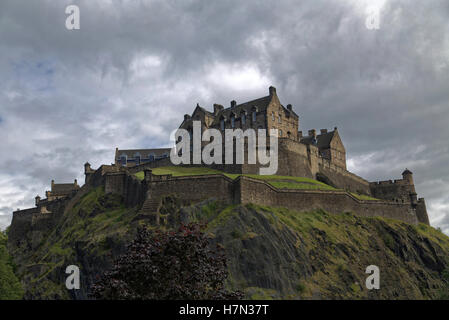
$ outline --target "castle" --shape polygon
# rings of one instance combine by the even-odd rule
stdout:
[[[429,224],[425,201],[417,196],[411,171],[407,169],[402,173],[402,179],[374,182],[370,182],[348,171],[346,165],[346,151],[336,126],[333,130],[321,129],[318,135],[315,129],[308,130],[306,136],[299,129],[299,118],[289,103],[285,108],[281,103],[274,87],[270,87],[267,96],[240,104],[233,100],[228,108],[215,103],[211,112],[197,105],[192,114],[185,115],[180,127],[192,133],[192,121],[200,121],[202,130],[212,128],[223,131],[227,129],[278,129],[278,176],[288,176],[313,178],[335,188],[331,190],[279,189],[262,180],[247,174],[258,174],[261,164],[214,164],[208,166],[229,173],[240,174],[235,180],[221,174],[197,175],[177,177],[170,175],[153,175],[152,168],[172,166],[169,156],[170,149],[146,149],[122,150],[116,149],[114,163],[110,165],[103,165],[96,170],[92,169],[89,163],[85,163],[85,184],[80,188],[77,183],[60,185],[52,183],[52,190],[46,193],[47,199],[36,198],[36,207],[14,212],[10,235],[11,241],[19,241],[24,232],[45,229],[55,225],[59,217],[83,195],[94,187],[103,186],[106,193],[116,193],[122,196],[127,207],[138,207],[138,215],[147,216],[154,224],[164,224],[164,217],[158,213],[164,196],[174,195],[183,201],[186,205],[211,198],[230,204],[240,204],[251,203],[270,206],[283,206],[299,211],[322,209],[332,213],[353,212],[362,216],[382,216],[400,220],[413,224],[422,223]],[[138,172],[144,172],[143,181],[135,176]]]

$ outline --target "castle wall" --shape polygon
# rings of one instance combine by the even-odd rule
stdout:
[[[105,189],[105,193],[113,193],[121,195],[123,197],[125,205],[129,207],[132,207],[143,203],[145,196],[146,186],[141,183],[141,181],[136,178],[132,175],[130,175],[123,171],[124,172],[115,172],[109,173],[105,175],[105,184],[104,182]]]
[[[240,177],[241,203],[253,203],[270,206],[286,207],[290,209],[307,212],[318,209],[322,209],[332,213],[352,212],[358,215],[367,217],[378,216],[386,217],[401,220],[408,223],[415,224],[418,222],[415,211],[411,206],[410,203],[406,204],[381,201],[365,201],[359,200],[348,193],[343,191],[299,190],[281,190],[274,188],[265,182],[246,177]]]
[[[194,203],[211,198],[215,198],[219,201],[230,204],[235,203],[236,199],[233,180],[222,175],[204,175],[202,176],[180,177],[172,178],[168,180],[154,181],[148,182],[148,194],[153,198],[157,198],[162,196],[175,195],[182,200]]]
[[[418,221],[425,224],[430,225],[430,224],[426,208],[426,206],[424,198],[419,198],[416,207],[416,212]]]
[[[19,246],[23,243],[28,242],[26,237],[28,233],[32,230],[32,218],[33,214],[38,213],[40,209],[36,208],[32,208],[30,209],[22,210],[13,212],[13,216],[10,228],[8,235],[8,243],[14,244],[15,246]]]
[[[396,180],[391,180],[375,182],[370,183],[370,187],[371,193],[374,197],[381,199],[389,200],[393,201],[408,202],[410,201],[410,193],[415,193],[413,185],[409,184],[407,180],[401,179]]]
[[[361,194],[371,195],[370,185],[369,182],[358,176],[344,169],[333,164],[327,160],[323,159],[319,159],[318,165],[320,174],[323,175],[329,179],[327,183],[337,188],[342,189]],[[377,198],[374,194],[373,196]]]

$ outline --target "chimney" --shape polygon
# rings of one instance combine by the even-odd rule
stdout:
[[[328,132],[328,130],[326,129],[320,129],[320,133],[323,134],[329,133]]]
[[[236,102],[237,101],[233,100],[231,102],[231,108],[234,108],[236,106]]]
[[[276,94],[276,88],[272,86],[270,86],[269,89],[269,95],[272,96]]]
[[[292,106],[293,105],[289,104],[288,103],[287,108],[289,111],[292,111]]]
[[[55,183],[54,180],[51,180],[51,185],[52,189]]]
[[[190,115],[186,114],[184,116],[184,121],[186,121],[190,119],[192,117]]]
[[[77,179],[74,179],[74,185],[77,186],[78,184],[77,183]]]
[[[314,129],[310,129],[312,130],[308,130],[308,135],[311,136],[316,137],[316,130]]]
[[[303,132],[302,131],[298,131],[298,137],[301,138],[303,137]]]
[[[214,109],[214,113],[215,117],[222,109],[223,111],[223,106],[218,104],[215,104],[213,105]]]
[[[38,194],[35,198],[35,202],[36,208],[39,204],[40,200],[41,199],[39,195]]]

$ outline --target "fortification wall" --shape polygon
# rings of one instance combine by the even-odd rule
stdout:
[[[430,224],[426,208],[426,206],[424,198],[419,198],[416,207],[416,213],[418,221],[425,224],[430,225]]]
[[[182,200],[194,203],[211,198],[215,198],[219,201],[230,204],[236,203],[236,198],[233,180],[223,175],[204,175],[202,176],[180,177],[172,178],[168,180],[154,181],[148,182],[148,192],[150,196],[156,198],[169,195],[175,195]]]
[[[146,186],[132,174],[131,175],[124,172],[117,172],[107,173],[104,178],[105,193],[113,193],[121,195],[123,198],[126,206],[131,207],[142,204],[145,198]]]
[[[359,200],[348,193],[343,191],[299,190],[279,190],[262,181],[246,177],[240,177],[240,196],[241,203],[253,203],[270,206],[286,207],[290,209],[307,212],[318,209],[322,209],[331,213],[352,212],[364,217],[381,216],[401,220],[415,225],[418,221],[415,210],[411,207],[410,203],[406,204],[381,201],[365,201]]]
[[[22,210],[13,212],[13,216],[8,236],[8,243],[17,246],[21,245],[27,242],[27,235],[32,229],[32,218],[34,214],[39,212],[39,208],[32,208],[30,209]]]
[[[337,188],[342,189],[361,194],[371,195],[370,183],[362,178],[344,169],[333,164],[329,161],[325,159],[320,158],[318,163],[319,171],[317,175],[318,180],[322,180],[321,175],[325,176],[330,181],[322,181],[332,185]]]
[[[410,193],[414,193],[414,186],[409,184],[406,180],[400,179],[396,180],[389,180],[385,181],[371,182],[370,185],[371,194],[375,197],[381,199],[390,200],[392,201],[397,200],[403,202],[410,201]]]

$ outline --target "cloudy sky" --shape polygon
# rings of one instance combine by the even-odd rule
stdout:
[[[87,160],[95,167],[113,162],[115,148],[140,148],[169,146],[169,134],[198,103],[210,110],[214,102],[226,105],[234,99],[240,102],[267,95],[269,86],[274,85],[283,104],[291,103],[299,117],[302,130],[338,127],[347,150],[349,169],[369,180],[397,179],[406,166],[413,171],[418,194],[426,198],[431,224],[449,233],[449,4],[446,0],[413,1],[309,0],[248,0],[244,1],[154,0],[53,1],[49,0],[1,0],[0,5],[0,180],[0,229],[9,225],[13,209],[32,207],[36,194],[44,195],[52,178],[58,182],[83,181],[83,165]],[[80,8],[80,30],[67,31],[65,8],[72,3]],[[375,5],[380,10],[379,30],[367,28],[368,7]]]

